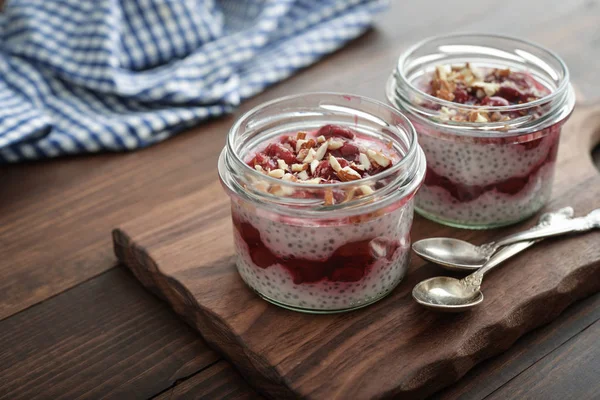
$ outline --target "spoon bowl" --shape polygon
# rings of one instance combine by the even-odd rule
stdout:
[[[424,239],[414,243],[412,247],[415,252],[424,259],[437,264],[442,265],[448,269],[460,271],[469,270],[475,270],[479,268],[489,259],[489,255],[482,251],[480,247],[459,239],[449,238],[431,238]]]
[[[441,276],[425,280],[416,285],[412,291],[412,295],[416,302],[425,307],[433,310],[447,312],[462,312],[472,308],[482,303],[484,296],[480,290],[475,291],[471,290],[459,280],[454,278]]]

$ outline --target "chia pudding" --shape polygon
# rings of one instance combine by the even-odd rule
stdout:
[[[246,146],[238,158],[243,162],[248,178],[242,183],[243,193],[234,187],[234,182],[223,174],[228,148],[222,154],[219,167],[222,181],[231,198],[234,241],[237,254],[237,268],[244,282],[263,298],[278,305],[298,311],[324,313],[346,311],[367,305],[385,296],[398,284],[405,275],[410,253],[410,230],[412,222],[414,195],[425,174],[424,155],[410,136],[411,124],[404,118],[394,135],[389,127],[373,133],[375,128],[357,122],[354,127],[339,123],[322,125],[315,128],[265,135]],[[376,104],[391,114],[395,111],[373,101],[352,95],[350,102],[362,99],[359,105]],[[337,101],[345,98],[331,94],[320,94]],[[402,146],[396,135],[409,139]]]
[[[416,46],[400,59],[397,72],[388,84],[388,98],[402,109],[408,110],[427,159],[427,171],[424,183],[417,196],[416,210],[424,216],[439,222],[454,226],[470,228],[489,228],[511,224],[529,217],[541,209],[550,197],[561,129],[573,109],[574,97],[569,84],[567,67],[555,55],[537,47],[514,39],[494,36],[471,36],[459,35],[446,38],[435,38]],[[438,62],[414,66],[435,48],[448,48],[449,53],[437,58]],[[528,61],[534,58],[525,57],[526,50],[538,56],[539,64],[529,65]],[[463,55],[450,49],[454,45],[470,49]],[[496,56],[484,57],[490,54],[509,54],[508,61]],[[492,49],[501,50],[505,53],[486,51]]]

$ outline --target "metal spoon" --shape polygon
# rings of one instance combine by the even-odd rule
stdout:
[[[542,239],[535,241],[527,241],[521,242],[504,247],[499,251],[482,267],[475,272],[460,280],[450,277],[445,277],[441,276],[428,279],[421,282],[415,286],[412,292],[412,296],[418,303],[427,308],[438,311],[447,312],[460,312],[468,310],[480,304],[484,298],[480,288],[484,274],[507,259],[531,246],[536,242]]]
[[[583,232],[596,228],[600,228],[600,209],[596,209],[584,217],[576,218],[554,218],[549,222],[536,226],[525,231],[510,235],[496,242],[476,246],[460,239],[446,238],[431,238],[418,241],[413,244],[413,250],[424,259],[454,269],[474,269],[482,267],[498,249],[504,246],[520,242],[533,240],[575,232]],[[558,210],[568,216],[569,208]]]

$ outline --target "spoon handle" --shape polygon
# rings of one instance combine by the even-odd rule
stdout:
[[[523,241],[533,240],[575,232],[581,232],[600,227],[600,209],[596,209],[584,217],[577,218],[556,220],[542,227],[537,226],[525,231],[510,235],[495,243],[496,248]]]
[[[504,247],[498,251],[477,271],[474,273],[480,273],[483,275],[493,268],[510,258],[537,243],[543,239],[539,239],[537,240],[523,241],[509,245]]]
[[[470,291],[474,293],[480,290],[481,285],[484,275],[492,269],[502,263],[509,258],[528,248],[534,244],[542,240],[543,239],[537,239],[539,240],[523,241],[505,246],[494,254],[481,268],[461,280],[462,284],[466,286]]]

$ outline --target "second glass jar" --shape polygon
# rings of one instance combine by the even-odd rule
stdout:
[[[575,100],[566,65],[557,55],[534,44],[508,37],[489,35],[453,35],[428,39],[414,46],[400,56],[396,69],[388,81],[386,89],[388,100],[395,106],[405,112],[414,125],[427,159],[427,174],[416,200],[416,210],[425,217],[447,225],[475,229],[485,229],[513,224],[531,216],[541,209],[550,197],[561,128],[571,114]],[[505,69],[521,74],[547,94],[535,100],[518,104],[488,104],[484,106],[460,103],[434,96],[427,91],[427,81],[440,66]],[[479,113],[501,116],[496,121],[470,117]]]

